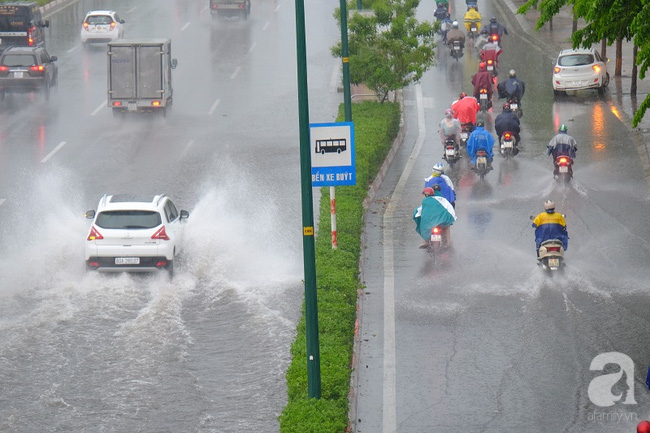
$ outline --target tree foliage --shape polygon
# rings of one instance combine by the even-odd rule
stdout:
[[[538,30],[546,23],[550,21],[554,15],[558,14],[561,8],[574,3],[574,0],[528,0],[517,11],[518,14],[524,14],[531,8],[536,8],[540,11],[540,16],[536,25],[535,29]]]
[[[647,71],[650,66],[650,26],[647,24],[650,23],[650,2],[642,0],[642,4],[636,16],[632,21],[630,27],[631,33],[634,37],[634,43],[639,47],[637,57],[637,64],[640,66],[639,71],[639,78],[644,79]],[[634,115],[633,124],[636,127],[642,120],[646,112],[650,107],[650,95],[646,95],[646,97]]]
[[[348,22],[348,41],[350,80],[353,84],[364,84],[377,94],[379,101],[385,101],[390,91],[398,90],[420,80],[422,75],[435,64],[435,32],[438,24],[426,21],[420,22],[414,16],[420,0],[376,0],[373,4],[373,15],[355,13]],[[331,49],[334,56],[343,57],[340,42]]]

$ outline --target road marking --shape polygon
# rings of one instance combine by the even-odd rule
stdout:
[[[270,23],[268,20],[263,27],[262,31],[263,30],[265,30],[269,27]]]
[[[200,14],[203,14],[208,8],[209,10],[209,6],[205,5],[207,6],[204,7],[200,10]]]
[[[93,116],[97,114],[100,110],[106,106],[107,102],[107,100],[104,100],[91,114],[91,116]]]
[[[235,78],[240,70],[241,68],[242,67],[238,66],[230,77],[231,80]]]
[[[79,45],[77,45],[72,48],[68,50],[67,49],[67,53],[70,53],[74,51],[81,46]]]
[[[217,99],[212,106],[208,112],[208,115],[212,115],[213,113],[216,109],[220,102],[220,99]]]
[[[6,200],[7,199],[0,199],[0,205],[2,205]]]
[[[281,5],[279,4],[275,7],[274,12],[278,12],[278,9],[279,11]]]
[[[181,29],[181,31],[184,31],[190,24],[190,22],[187,22]]]
[[[45,163],[48,160],[59,150],[67,143],[64,141],[62,141],[44,158],[41,161],[41,163]]]
[[[187,144],[182,152],[179,157],[179,159],[183,159],[184,157],[188,152],[190,148],[194,143],[194,140],[190,140]]]
[[[255,43],[257,42],[253,42],[248,52],[249,52],[249,53],[253,51],[257,44]]]
[[[397,431],[396,414],[396,359],[395,336],[395,282],[393,248],[393,222],[399,198],[404,196],[404,192],[408,179],[422,147],[426,134],[424,119],[423,101],[421,85],[415,85],[418,126],[418,135],[417,140],[388,204],[383,219],[384,228],[383,232],[384,256],[384,331],[383,400],[383,433],[393,433]]]
[[[136,11],[137,6],[135,6],[130,9],[126,11],[127,14],[133,12],[135,9]]]

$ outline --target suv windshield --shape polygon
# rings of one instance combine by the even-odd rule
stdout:
[[[570,55],[560,57],[559,62],[559,66],[580,66],[589,65],[594,63],[594,56],[591,54],[576,54]]]
[[[6,54],[2,60],[2,64],[9,67],[18,66],[28,67],[36,64],[36,59],[33,55],[29,54]]]
[[[159,226],[162,222],[160,214],[155,211],[131,210],[123,210],[119,211],[105,211],[98,214],[95,223],[98,226],[105,229],[150,229]]]

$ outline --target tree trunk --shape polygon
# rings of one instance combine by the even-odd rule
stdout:
[[[553,20],[552,16],[549,20],[549,27],[550,31],[553,31]]]
[[[622,37],[618,36],[616,40],[616,59],[615,76],[621,76],[622,74]]]
[[[638,48],[636,44],[634,44],[633,49],[633,56],[632,77],[630,93],[633,95],[636,95],[637,87],[637,58]]]
[[[607,43],[607,39],[606,37],[602,39],[601,44],[601,56],[605,62],[606,61]]]
[[[573,34],[577,31],[578,27],[578,21],[576,17],[574,16],[573,22],[572,25],[572,34]]]

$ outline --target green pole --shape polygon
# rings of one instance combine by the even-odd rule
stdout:
[[[347,9],[346,0],[340,0],[341,22],[341,33],[342,63],[344,99],[344,103],[345,121],[350,122],[352,120],[350,86],[349,65],[348,35],[347,14],[348,16]]]
[[[320,356],[319,351],[318,318],[316,283],[313,202],[311,176],[311,160],[309,126],[305,30],[304,7],[304,0],[295,0],[295,4],[297,52],[297,68],[300,144],[301,186],[302,206],[303,244],[305,295],[305,308],[306,330],[308,398],[321,398]]]
[[[358,11],[362,10],[362,0],[357,0],[357,10],[360,10]]]

